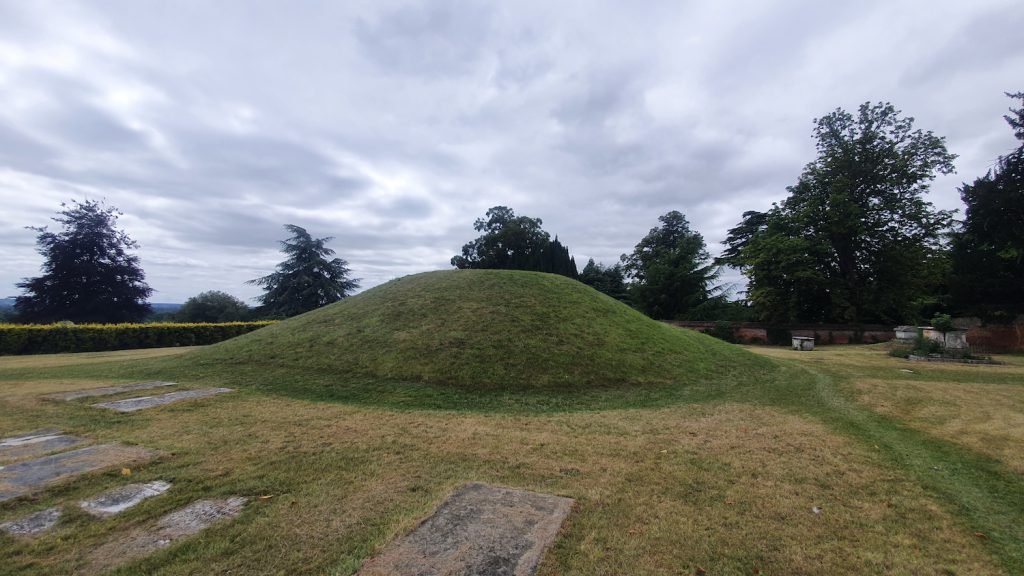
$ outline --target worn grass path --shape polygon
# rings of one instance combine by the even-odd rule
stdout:
[[[855,392],[847,385],[864,374],[876,375],[881,370],[896,371],[912,368],[940,381],[1012,383],[1020,387],[1020,396],[1024,398],[1024,370],[982,367],[931,367],[883,357],[884,350],[879,347],[859,347],[846,352],[860,355],[866,369],[858,370],[856,364],[834,361],[840,350],[826,349],[819,351],[830,356],[826,362],[800,361],[800,368],[814,375],[810,380],[792,379],[803,384],[797,388],[757,388],[747,400],[755,399],[817,418],[834,430],[853,437],[878,450],[897,466],[913,475],[919,483],[939,498],[964,521],[989,548],[1010,574],[1024,574],[1024,476],[1001,461],[911,427],[904,421],[872,410],[857,401]],[[753,348],[765,354],[797,361],[812,359],[795,356],[787,350]],[[890,375],[891,385],[898,386],[899,378]]]

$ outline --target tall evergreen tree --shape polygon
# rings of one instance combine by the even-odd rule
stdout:
[[[275,272],[266,276],[248,281],[248,283],[263,287],[266,292],[258,298],[262,305],[258,313],[266,316],[291,317],[343,299],[359,286],[359,280],[349,278],[350,270],[346,261],[340,258],[327,259],[336,253],[325,245],[332,237],[315,239],[302,227],[289,224],[284,226],[292,235],[289,239],[281,242],[282,251],[289,257],[278,265]]]
[[[952,173],[954,155],[947,152],[943,138],[913,128],[913,118],[903,118],[891,104],[864,103],[856,116],[840,109],[815,121],[818,158],[806,166],[797,183],[787,189],[790,196],[766,213],[748,212],[727,239],[724,257],[719,261],[739,268],[748,278],[748,297],[761,318],[775,322],[813,321],[818,322],[911,322],[931,296],[944,271],[943,239],[951,223],[951,213],[937,210],[922,198],[935,175]]]
[[[104,323],[133,322],[141,320],[151,313],[151,307],[146,301],[153,291],[147,284],[138,257],[128,252],[139,247],[125,232],[116,228],[116,221],[121,214],[116,208],[97,201],[87,200],[83,202],[72,201],[71,205],[62,204],[63,208],[53,220],[61,225],[62,232],[50,232],[44,227],[36,228],[38,252],[44,257],[41,276],[27,279],[17,285],[25,292],[16,298],[15,307],[19,320],[25,322],[49,322],[67,320],[79,323],[91,322]]]
[[[965,218],[953,242],[953,271],[950,285],[954,312],[975,315],[994,321],[1012,321],[1018,314],[1024,314],[1024,92],[1006,95],[1021,100],[1021,109],[1011,109],[1013,116],[1004,116],[1021,144],[1014,150],[999,158],[994,169],[970,184],[964,184],[959,191],[966,206]]]
[[[556,238],[552,241],[548,233],[542,229],[542,219],[516,215],[513,209],[503,206],[496,206],[487,210],[484,218],[476,219],[474,229],[483,234],[462,247],[461,255],[452,256],[451,265],[461,269],[506,269],[540,271],[564,275],[574,278],[578,276],[575,260],[571,257],[568,249]]]
[[[685,216],[677,211],[672,211],[658,218],[662,225],[652,229],[636,246],[631,254],[621,256],[625,272],[634,280],[630,289],[632,302],[643,312],[656,319],[685,319],[691,311],[713,297],[717,289],[713,284],[718,275],[718,268],[712,263],[702,236],[691,229]]]

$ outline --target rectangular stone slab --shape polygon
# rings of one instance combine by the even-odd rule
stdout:
[[[460,488],[431,515],[409,534],[388,545],[380,555],[364,563],[359,573],[363,576],[405,576],[486,575],[530,576],[534,574],[546,548],[552,543],[572,505],[573,499],[476,483],[470,483]]]
[[[88,389],[59,393],[45,395],[44,398],[56,400],[70,401],[82,398],[112,395],[126,392],[170,386],[178,384],[174,382],[158,381],[145,382],[116,386]]]
[[[168,547],[177,540],[196,534],[212,525],[235,517],[240,513],[247,501],[246,497],[232,497],[221,500],[200,500],[174,512],[169,513],[147,528],[138,529],[118,539],[99,546],[90,555],[88,572],[93,573],[102,572],[121,564],[144,557],[160,549]]]
[[[83,510],[97,516],[108,516],[120,513],[140,503],[144,500],[165,493],[172,485],[163,481],[154,481],[143,484],[131,484],[109,490],[79,504]]]
[[[82,474],[152,458],[157,452],[140,447],[115,444],[105,444],[82,448],[75,450],[6,466],[0,468],[0,502],[19,497]]]
[[[47,509],[7,522],[0,524],[0,530],[13,536],[30,537],[36,536],[51,529],[58,521],[62,514],[62,510],[58,507]]]
[[[233,391],[229,388],[210,388],[204,389],[180,391],[159,395],[134,398],[104,403],[95,404],[92,406],[123,412],[131,412],[169,404],[181,401],[202,398]]]
[[[78,445],[84,443],[84,439],[62,433],[58,430],[51,429],[38,431],[22,436],[7,438],[0,440],[0,464],[39,456]]]

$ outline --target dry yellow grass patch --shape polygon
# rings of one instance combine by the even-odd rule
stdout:
[[[847,377],[847,385],[859,402],[877,411],[899,420],[914,428],[966,447],[996,459],[1019,472],[1024,472],[1024,358],[1017,356],[998,356],[1001,365],[978,365],[913,362],[888,356],[883,346],[827,346],[811,352],[799,352],[784,348],[751,347],[752,351],[772,357],[794,359]]]
[[[123,361],[135,359],[154,358],[179,354],[195,349],[197,347],[180,347],[176,348],[164,348],[129,350],[109,352],[76,353],[72,354],[50,354],[11,356],[0,356],[0,369],[35,368],[44,368]]]
[[[528,416],[373,410],[236,393],[221,397],[126,415],[108,414],[80,404],[44,402],[19,394],[16,411],[0,410],[0,431],[31,428],[38,422],[67,421],[72,431],[105,441],[120,440],[160,450],[166,457],[135,470],[133,480],[167,479],[174,483],[172,490],[133,509],[123,519],[97,521],[73,515],[52,534],[31,545],[0,539],[0,556],[17,559],[7,566],[23,573],[74,573],[92,548],[195,499],[239,494],[255,498],[240,518],[128,569],[127,573],[168,574],[240,574],[353,573],[362,560],[414,526],[452,490],[466,481],[482,481],[576,498],[573,514],[541,568],[541,574],[693,574],[699,566],[711,574],[942,574],[998,574],[1002,572],[967,529],[941,510],[919,487],[866,448],[796,415],[742,405],[681,406],[656,410]],[[77,499],[125,481],[114,473],[87,478],[31,503],[35,510]],[[14,515],[19,507],[0,506],[0,522]]]
[[[974,383],[952,383],[931,381],[917,382],[864,379],[853,382],[859,401],[882,413],[898,418],[915,428],[970,448],[999,460],[1019,472],[1024,473],[1024,386]]]

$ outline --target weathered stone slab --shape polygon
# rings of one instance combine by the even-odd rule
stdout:
[[[159,395],[134,398],[104,403],[95,404],[92,406],[123,412],[131,412],[164,405],[186,400],[197,399],[234,391],[229,388],[210,388],[204,389],[180,391]]]
[[[406,576],[479,575],[526,576],[533,575],[546,549],[554,539],[573,502],[567,498],[474,483],[461,487],[412,532],[389,545],[379,556],[366,562],[358,573],[363,576]]]
[[[84,443],[84,439],[62,433],[58,430],[51,429],[38,431],[22,436],[7,438],[0,440],[0,463],[12,462],[23,459],[37,457],[52,452],[72,447]]]
[[[79,503],[80,507],[91,514],[98,516],[109,516],[117,514],[134,506],[149,498],[162,494],[170,488],[172,484],[162,481],[155,481],[143,484],[131,484],[109,490],[93,498]]]
[[[89,572],[104,571],[124,563],[141,558],[170,545],[177,540],[193,535],[216,523],[237,517],[248,500],[244,497],[232,497],[224,500],[200,500],[163,517],[150,527],[134,531],[123,537],[96,548],[89,557]]]
[[[31,514],[18,519],[0,524],[0,530],[14,536],[33,537],[47,531],[57,523],[63,511],[58,506]]]
[[[111,395],[132,391],[149,389],[176,385],[178,383],[163,381],[151,381],[125,385],[88,389],[59,393],[45,395],[44,398],[58,400],[69,401],[84,398]]]
[[[0,468],[0,502],[15,498],[42,489],[59,482],[82,474],[151,458],[157,454],[153,451],[141,447],[116,444],[106,444],[82,448],[75,450],[6,466]]]

